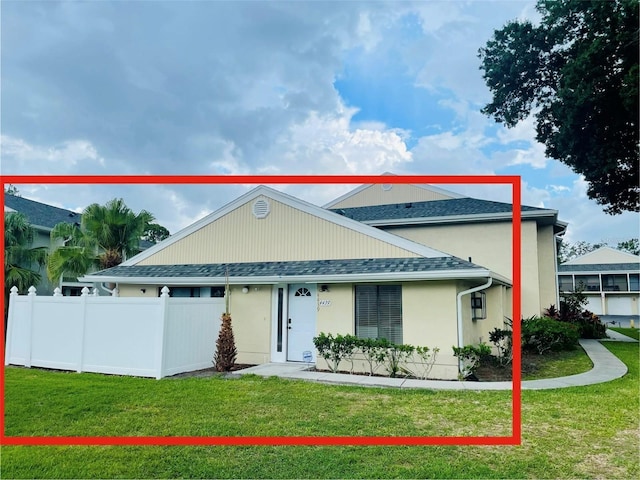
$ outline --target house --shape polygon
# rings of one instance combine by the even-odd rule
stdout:
[[[51,249],[62,244],[51,244],[50,233],[55,225],[59,223],[67,223],[79,225],[81,220],[81,214],[76,212],[53,206],[18,196],[5,193],[4,198],[5,203],[4,210],[5,215],[12,212],[18,212],[23,214],[35,230],[35,237],[32,247],[47,247]],[[41,282],[36,286],[38,293],[43,295],[52,294],[54,289],[60,285],[64,295],[78,295],[83,286],[91,286],[91,284],[82,284],[72,279],[63,279],[60,284],[50,282],[43,267],[41,273]]]
[[[121,296],[157,296],[162,286],[168,286],[173,296],[212,297],[224,295],[226,279],[230,285],[230,306],[240,363],[256,363],[317,360],[312,340],[319,332],[353,334],[363,337],[384,337],[393,342],[441,348],[432,374],[433,378],[458,378],[458,363],[450,347],[488,341],[489,331],[502,326],[511,313],[511,205],[468,198],[428,186],[400,185],[362,186],[324,209],[265,186],[259,186],[206,217],[116,267],[88,275],[79,280],[117,286]],[[523,207],[523,247],[523,265],[529,278],[523,290],[524,314],[537,314],[556,299],[555,238],[567,226],[557,221],[557,211]],[[380,204],[362,198],[377,188],[381,196],[402,203]]]
[[[558,269],[558,280],[560,294],[573,292],[579,289],[583,290],[588,302],[587,309],[600,316],[606,317],[612,315],[639,316],[640,290],[640,257],[606,246],[561,264]]]

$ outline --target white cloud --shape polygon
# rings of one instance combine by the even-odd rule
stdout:
[[[285,161],[280,164],[286,166],[286,172],[281,166],[278,170],[282,173],[331,173],[356,174],[381,173],[382,171],[402,169],[413,159],[401,135],[397,131],[381,129],[377,124],[375,129],[359,128],[354,130],[350,129],[350,121],[355,109],[344,109],[337,115],[323,116],[313,113],[302,123],[295,125],[278,139],[276,144],[267,154],[267,158],[275,161],[279,157]]]
[[[7,162],[11,166],[11,170],[26,173],[35,173],[39,174],[48,173],[66,173],[73,169],[95,168],[96,166],[105,167],[105,162],[91,142],[84,140],[66,140],[58,144],[50,146],[33,145],[22,139],[2,134],[0,138],[0,148],[2,152],[3,163]],[[5,165],[5,171],[9,170]]]

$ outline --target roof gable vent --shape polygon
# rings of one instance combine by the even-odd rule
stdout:
[[[270,206],[268,201],[264,198],[259,198],[253,203],[252,210],[253,214],[256,218],[261,219],[267,217],[270,211]]]

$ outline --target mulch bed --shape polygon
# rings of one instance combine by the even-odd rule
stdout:
[[[484,361],[482,366],[477,369],[475,379],[467,379],[483,382],[506,381],[512,381],[512,376],[511,372],[512,368],[511,364],[505,366],[501,366],[495,361]],[[551,355],[540,355],[531,352],[523,351],[521,358],[521,370],[522,374],[530,374],[536,372],[541,364]]]
[[[231,376],[235,377],[236,375],[234,372],[255,366],[254,364],[235,364],[229,372],[217,372],[213,366],[205,369],[182,373],[171,376],[166,378],[174,379],[185,378],[205,378],[215,376]]]

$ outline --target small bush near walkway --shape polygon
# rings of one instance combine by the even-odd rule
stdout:
[[[606,325],[601,321],[599,317],[585,308],[588,302],[586,297],[583,292],[583,288],[578,288],[574,292],[562,294],[559,311],[554,304],[544,311],[545,316],[566,323],[573,325],[578,329],[579,337],[587,339],[595,339],[606,338]]]
[[[578,328],[572,324],[561,322],[549,317],[534,317],[523,320],[521,324],[522,344],[522,349],[527,350],[534,351],[540,354],[550,351],[573,350],[578,343],[579,335]]]
[[[339,334],[335,336],[322,332],[312,340],[320,356],[327,361],[327,365],[332,372],[338,372],[341,362],[350,363],[350,373],[353,373],[353,364],[355,355],[361,355],[367,364],[370,375],[374,375],[382,365],[390,377],[402,376],[423,379],[427,379],[435,362],[439,348],[417,347],[405,344],[395,344],[383,338],[379,339],[361,338],[348,334],[344,335]]]

